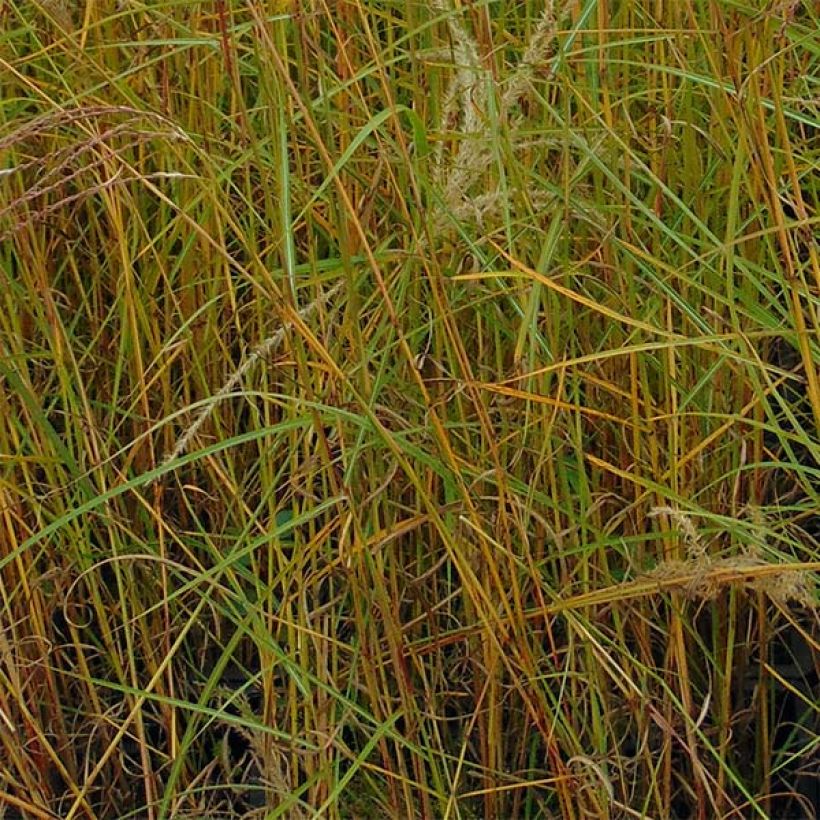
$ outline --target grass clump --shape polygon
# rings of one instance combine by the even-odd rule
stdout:
[[[818,467],[820,451],[820,260],[817,245],[817,17],[809,3],[678,2],[313,2],[156,0],[114,3],[7,0],[0,10],[0,282],[0,803],[8,817],[565,817],[813,817],[818,803]]]

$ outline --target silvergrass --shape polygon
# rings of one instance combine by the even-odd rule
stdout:
[[[776,16],[726,0],[703,3],[574,2],[290,3],[235,0],[72,4],[13,0],[2,7],[0,152],[0,808],[34,817],[296,817],[545,818],[798,816],[812,799],[820,725],[816,711],[818,524],[817,258],[809,236],[817,200],[813,36],[819,21],[807,3]]]
[[[162,459],[160,466],[166,466],[184,454],[221,401],[233,393],[256,364],[272,356],[281,345],[287,333],[292,327],[292,322],[287,322],[274,333],[254,348],[201,409],[197,413],[190,424],[171,449]],[[327,303],[341,292],[343,283],[339,282],[297,312],[300,319],[307,320],[323,305]]]
[[[497,93],[482,62],[477,43],[467,30],[460,14],[445,0],[435,0],[434,7],[446,15],[452,43],[454,71],[444,98],[439,126],[441,132],[448,132],[451,119],[457,119],[458,148],[451,157],[444,157],[443,141],[439,146],[435,182],[443,190],[441,203],[433,212],[431,222],[435,233],[445,229],[448,224],[473,224],[486,232],[486,220],[498,211],[503,195],[500,189],[475,195],[473,190],[479,180],[485,175],[492,160],[493,135],[489,127],[488,118],[493,107],[489,96]],[[556,13],[554,2],[549,1],[518,64],[507,81],[501,95],[501,111],[507,118],[515,103],[531,89],[535,69],[546,62],[554,46],[559,22],[566,16],[572,4],[566,1]],[[536,207],[540,206],[538,192],[533,192]],[[512,128],[521,122],[521,117],[508,124]]]

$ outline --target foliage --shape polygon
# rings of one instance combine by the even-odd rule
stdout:
[[[811,3],[711,0],[673,2],[365,0],[126,0],[120,3],[8,0],[0,6],[0,595],[0,805],[28,817],[568,817],[811,817],[817,795],[820,404],[820,262],[817,245],[817,17]]]

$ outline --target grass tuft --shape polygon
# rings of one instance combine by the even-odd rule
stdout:
[[[818,577],[820,566],[820,256],[818,252],[818,16],[810,3],[554,0],[543,2],[172,0],[115,3],[6,0],[0,7],[0,816],[43,818],[622,818],[816,817],[819,804]]]

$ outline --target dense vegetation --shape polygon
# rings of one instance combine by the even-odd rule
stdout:
[[[760,0],[304,0],[3,0],[0,4],[0,799],[0,817],[663,818],[814,817],[820,740],[816,571],[820,568],[820,259],[817,252],[819,20],[815,3]]]

